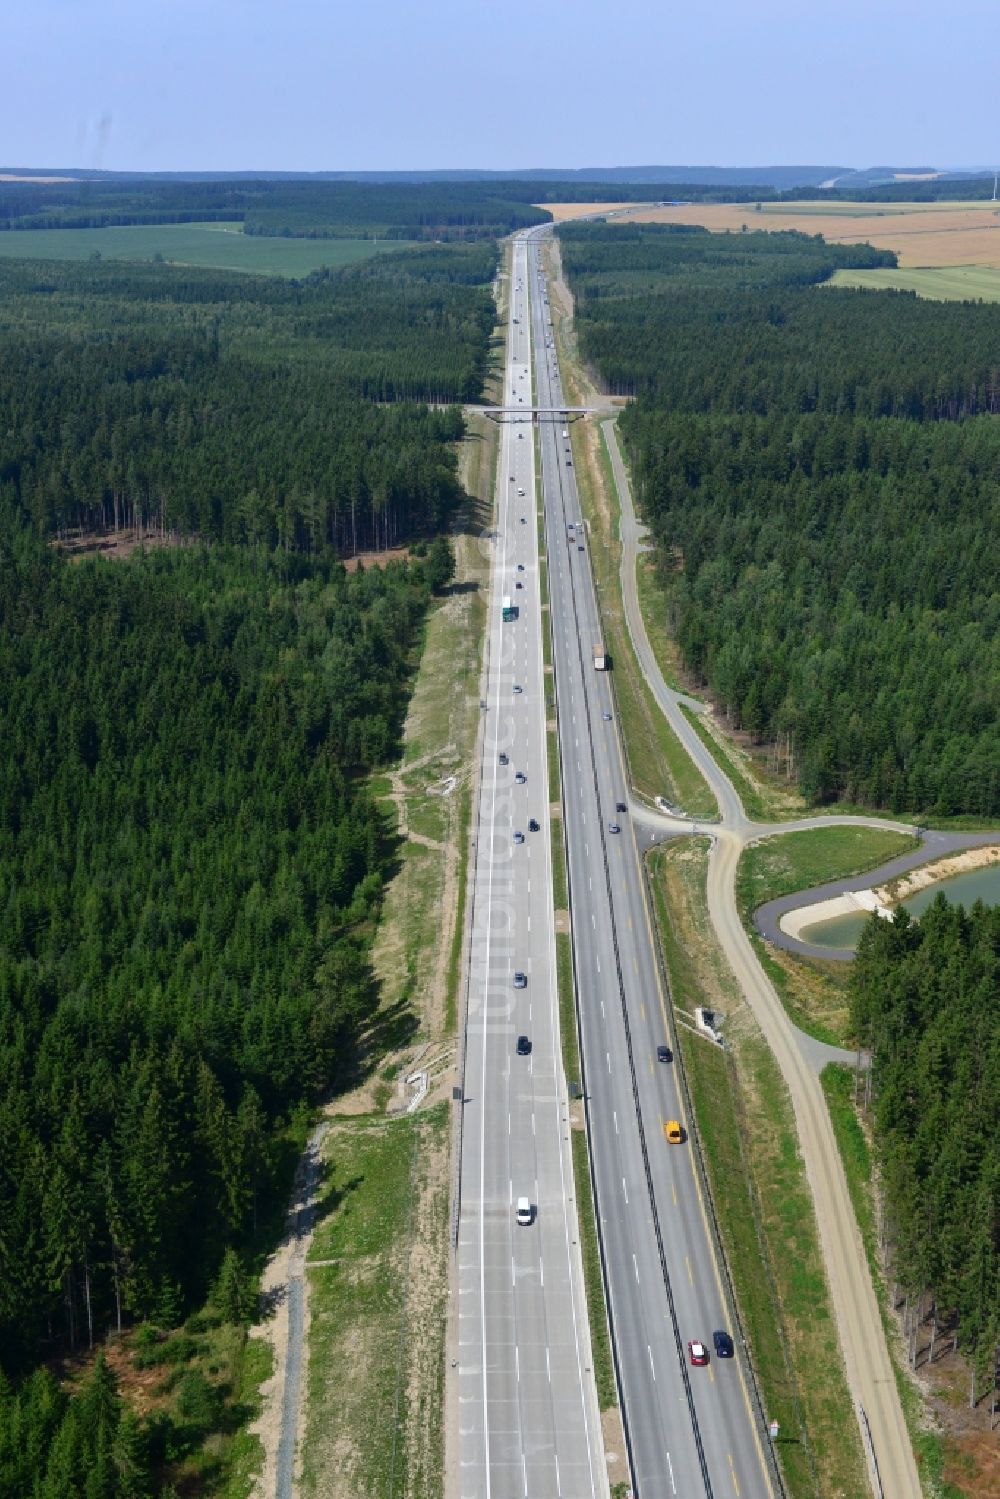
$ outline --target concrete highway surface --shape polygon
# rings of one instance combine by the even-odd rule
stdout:
[[[566,1089],[559,1050],[542,650],[527,289],[527,246],[514,245],[504,404],[525,407],[524,420],[503,425],[494,534],[482,770],[476,826],[458,1253],[459,1332],[458,1351],[459,1493],[471,1499],[594,1499],[609,1492],[594,1380],[576,1222]],[[532,1206],[530,1224],[515,1222],[516,1202],[524,1196]],[[503,623],[500,602],[510,597],[518,618]],[[526,1036],[531,1051],[518,1055],[517,1036]]]

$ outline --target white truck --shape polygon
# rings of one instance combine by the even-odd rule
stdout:
[[[601,671],[608,670],[610,665],[610,661],[603,644],[598,643],[593,646],[593,661],[594,669]]]

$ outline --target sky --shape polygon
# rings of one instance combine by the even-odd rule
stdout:
[[[990,165],[1000,158],[994,98],[1000,49],[1000,2],[988,0],[644,0],[532,0],[516,7],[487,0],[29,0],[4,7],[4,82],[0,94],[0,165],[118,170],[333,170],[566,167],[656,164]]]

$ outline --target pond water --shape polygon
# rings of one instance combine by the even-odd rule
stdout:
[[[951,904],[961,904],[968,908],[978,900],[989,906],[1000,904],[1000,862],[989,866],[965,872],[952,878],[939,881],[907,898],[903,904],[912,915],[918,916],[931,904],[939,893],[943,893]],[[857,911],[815,923],[802,929],[801,940],[817,946],[832,948],[854,948],[868,919],[868,913]]]

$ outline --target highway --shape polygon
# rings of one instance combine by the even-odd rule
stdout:
[[[715,1329],[730,1330],[730,1321],[689,1145],[667,1143],[664,1123],[685,1120],[672,1063],[657,1061],[657,1047],[671,1042],[640,871],[639,857],[628,814],[616,808],[629,800],[609,676],[593,667],[592,646],[601,639],[598,614],[567,431],[559,421],[540,421],[539,437],[574,958],[588,1123],[614,1339],[635,1493],[643,1499],[661,1495],[765,1495],[773,1493],[760,1423],[753,1418],[740,1359],[717,1359],[711,1341]],[[535,231],[528,233],[537,406],[559,408],[563,399]],[[686,1343],[703,1340],[711,1352],[708,1367],[691,1367]]]
[[[483,758],[474,827],[475,853],[464,1086],[458,1262],[458,1491],[464,1499],[591,1499],[609,1494],[593,1376],[569,1149],[568,1102],[559,1051],[542,650],[534,449],[531,420],[530,333],[527,304],[527,246],[520,240],[514,244],[504,403],[525,406],[525,420],[503,425],[492,558],[491,612],[488,627]],[[523,1227],[514,1220],[519,1197],[530,1199],[533,1220]],[[501,599],[511,598],[519,617],[506,623],[501,619]],[[529,1037],[530,1053],[517,1055],[517,1036]]]

